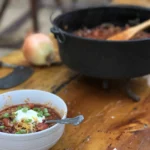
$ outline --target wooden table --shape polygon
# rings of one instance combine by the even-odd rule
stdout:
[[[107,91],[102,89],[101,80],[88,78],[82,76],[72,71],[63,65],[60,66],[44,67],[37,68],[39,67],[34,68],[35,72],[29,80],[18,86],[14,88],[7,90],[0,90],[0,94],[1,93],[12,90],[21,89],[38,89],[47,91],[52,92],[60,96],[67,103],[69,111],[68,113],[68,117],[73,117],[79,114],[83,114],[85,118],[84,122],[78,126],[67,125],[63,136],[60,140],[51,150],[150,150],[150,87],[150,78],[149,76],[136,79],[136,80],[131,81],[131,89],[141,96],[141,102],[134,102],[128,97],[123,89],[124,84],[119,81],[111,81],[111,89]],[[1,59],[4,61],[20,65],[29,65],[24,58],[21,51],[16,51],[5,57]],[[12,70],[4,68],[0,70],[0,78],[7,74]]]
[[[120,82],[113,82],[111,90],[107,91],[103,90],[101,86],[101,81],[84,77],[76,74],[63,65],[59,66],[55,66],[47,68],[34,68],[35,72],[31,78],[27,81],[20,85],[14,88],[7,90],[0,90],[0,94],[1,93],[12,90],[21,89],[37,89],[44,90],[55,93],[65,100],[68,106],[69,112],[67,117],[73,117],[79,114],[83,114],[85,118],[84,122],[78,126],[67,125],[65,132],[63,136],[56,146],[51,149],[54,150],[112,150],[113,148],[117,148],[117,150],[149,150],[150,142],[150,130],[148,126],[150,125],[150,90],[147,83],[149,76],[146,78],[140,78],[136,80],[132,81],[131,86],[134,91],[141,96],[141,101],[137,103],[128,98],[126,94],[123,89],[118,87]],[[28,65],[21,52],[18,51],[13,53],[6,57],[2,58],[2,60],[11,63]],[[12,70],[4,68],[0,70],[0,77],[4,76]]]

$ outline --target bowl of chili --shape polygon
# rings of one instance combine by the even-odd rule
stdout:
[[[46,124],[44,121],[54,119],[65,119],[67,114],[67,107],[64,101],[59,97],[51,93],[45,91],[37,90],[17,90],[15,91],[8,92],[0,95],[0,141],[1,145],[0,150],[27,150],[31,149],[34,150],[47,150],[57,143],[57,142],[61,137],[64,131],[65,125],[61,124]]]

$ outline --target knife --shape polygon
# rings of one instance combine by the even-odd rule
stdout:
[[[5,62],[0,61],[0,67],[12,68],[14,70],[11,73],[6,76],[2,78],[0,78],[0,89],[6,89],[14,87],[22,83],[28,79],[33,73],[34,72],[32,68],[25,66],[19,66],[11,64],[3,63]]]

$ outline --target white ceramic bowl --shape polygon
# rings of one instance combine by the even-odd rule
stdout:
[[[4,133],[0,132],[0,150],[47,150],[53,146],[59,140],[63,133],[65,125],[61,124],[56,124],[50,128],[47,129],[39,132],[27,134],[17,135],[19,134],[12,134]],[[37,90],[15,90],[17,91],[13,91],[5,93],[0,95],[0,110],[4,109],[4,107],[9,106],[20,104],[22,104],[28,101],[32,103],[44,104],[48,104],[50,107],[55,108],[56,111],[60,114],[63,119],[66,118],[67,112],[67,107],[63,100],[57,96],[48,92]]]

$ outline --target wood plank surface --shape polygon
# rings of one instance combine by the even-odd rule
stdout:
[[[68,82],[73,79],[76,75],[76,73],[70,70],[66,67],[63,65],[57,65],[59,66],[43,67],[36,67],[30,66],[34,68],[34,73],[27,81],[20,85],[16,87],[10,89],[4,90],[0,90],[0,94],[1,93],[12,90],[21,89],[36,89],[49,91],[53,92],[53,91],[57,90],[58,87],[61,86],[67,82]],[[16,51],[1,59],[3,61],[7,63],[20,65],[24,65],[29,66],[29,65],[23,56],[22,52],[20,51]],[[6,68],[0,68],[0,78],[10,73],[13,70]]]
[[[65,131],[62,138],[59,141],[51,150],[150,150],[150,82],[150,76],[142,77],[131,81],[131,87],[133,91],[141,97],[141,102],[135,102],[131,100],[127,95],[124,89],[126,84],[122,81],[110,81],[111,86],[109,90],[104,90],[101,85],[103,84],[101,80],[89,78],[81,76],[77,77],[77,73],[72,71],[63,65],[59,66],[45,67],[33,67],[35,72],[27,81],[20,85],[14,88],[6,90],[0,90],[0,94],[1,93],[12,90],[21,89],[38,89],[47,91],[54,92],[62,98],[63,98],[66,103],[68,107],[68,117],[73,117],[79,114],[83,114],[85,118],[84,122],[78,126],[66,125]],[[21,51],[16,51],[7,56],[1,59],[5,62],[21,65],[29,65],[26,60],[25,60]],[[146,5],[145,2],[149,5],[149,0],[144,0],[142,4],[140,0],[128,0],[128,3],[133,4],[142,5]],[[2,77],[9,73],[12,69],[0,68],[0,77]],[[119,3],[126,3],[126,0],[114,0],[114,2]]]
[[[123,88],[124,84],[118,81],[112,82],[111,90],[106,91],[101,88],[101,81],[88,78],[81,77],[73,81],[59,92],[58,95],[63,98],[66,102],[68,106],[69,110],[68,116],[73,117],[79,114],[84,114],[85,118],[84,122],[80,125],[76,127],[76,126],[67,125],[64,135],[57,145],[51,150],[115,150],[115,148],[118,150],[150,150],[150,127],[149,129],[150,121],[150,108],[150,89],[148,83],[149,79],[149,75],[147,78],[140,78],[131,82],[131,87],[135,92],[141,96],[141,101],[137,103],[128,98]]]
[[[132,5],[136,5],[141,6],[150,7],[150,0],[112,0],[113,4],[123,4]]]
[[[90,149],[99,150],[113,150],[115,147],[118,150],[129,150],[127,149],[136,150],[149,150],[149,140],[150,136],[149,131],[149,124],[150,119],[149,112],[150,99],[149,94],[150,90],[149,85],[150,78],[149,76],[137,79],[131,82],[131,87],[135,92],[141,96],[141,101],[137,103],[128,98],[122,87],[125,85],[119,81],[111,81],[111,90],[106,91],[101,88],[101,80],[97,80],[80,76],[69,83],[57,93],[59,96],[65,100],[68,106],[68,117],[73,117],[79,114],[83,114],[85,118],[84,122],[80,126],[76,126],[67,125],[63,136],[59,142],[51,150],[92,150]],[[76,75],[76,74],[69,70],[69,69],[62,65],[63,66],[55,66],[47,68],[41,68],[35,67],[35,72],[33,76],[27,81],[19,86],[8,90],[1,90],[0,93],[5,92],[10,90],[21,89],[39,89],[48,91],[52,91],[60,86],[69,80]],[[21,52],[17,51],[2,59],[4,61],[10,63],[28,65]],[[4,68],[0,70],[0,75],[2,76],[8,73],[9,69]]]

